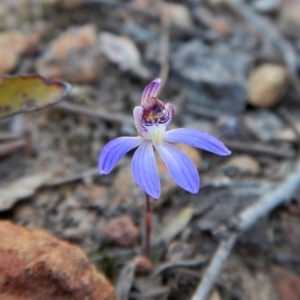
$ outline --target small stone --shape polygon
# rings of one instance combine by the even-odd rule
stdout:
[[[106,242],[112,243],[120,246],[129,247],[136,245],[139,234],[139,230],[128,215],[122,215],[109,220],[102,230],[102,234],[103,238]]]
[[[221,300],[221,296],[219,294],[217,290],[213,290],[208,299],[209,300]]]
[[[254,176],[259,174],[260,172],[260,166],[258,162],[253,158],[251,156],[245,155],[237,155],[239,156],[234,156],[231,158],[229,160],[223,167],[224,172],[228,175],[230,176],[243,175],[250,175]]]
[[[71,228],[67,228],[63,231],[62,236],[65,239],[70,241],[77,242],[82,241],[85,236],[86,232],[83,229],[75,227],[69,227]]]
[[[60,35],[56,40],[52,41],[44,54],[36,62],[37,72],[46,77],[62,79],[72,82],[82,83],[87,82],[91,82],[97,79],[99,75],[99,62],[100,52],[97,46],[97,39],[96,30],[93,25],[84,25],[86,26],[75,27],[71,27]]]
[[[13,224],[9,222],[0,221],[0,233],[1,237],[0,252],[0,268],[1,272],[0,281],[0,299],[22,299],[31,300],[42,299],[53,300],[57,299],[66,300],[81,300],[85,299],[94,300],[116,300],[113,287],[108,281],[103,274],[97,272],[95,267],[91,264],[83,251],[79,248],[62,241],[41,230],[30,230]]]
[[[272,137],[272,140],[278,141],[295,142],[297,141],[297,136],[294,129],[288,128],[282,129],[281,127],[281,130],[276,132],[275,131]],[[298,122],[296,121],[294,125],[297,130],[300,131],[300,122]]]
[[[249,77],[248,82],[248,102],[252,105],[256,107],[268,108],[277,105],[282,99],[288,87],[288,75],[286,70],[283,66],[271,64],[267,63],[269,64],[264,64],[253,70]]]
[[[134,263],[135,273],[140,274],[149,274],[153,269],[153,265],[151,261],[148,257],[144,256],[139,256],[134,259]]]
[[[169,2],[165,2],[164,5],[165,5],[164,9],[166,10],[166,14],[168,14],[170,18],[170,22],[174,25],[180,27],[178,28],[183,28],[187,29],[192,27],[193,26],[192,21],[192,17],[187,7],[181,4]]]

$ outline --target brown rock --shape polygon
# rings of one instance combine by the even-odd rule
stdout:
[[[149,274],[153,269],[153,265],[151,261],[148,257],[144,256],[137,256],[134,260],[134,264],[135,272],[138,274]]]
[[[106,300],[116,300],[113,287],[102,274],[97,272],[95,267],[90,263],[82,250],[74,246],[60,240],[41,230],[30,230],[13,224],[9,222],[0,221],[0,234],[1,238],[0,251],[0,299],[13,300],[37,300],[41,299],[54,300],[81,300],[85,299]]]
[[[127,247],[134,246],[137,242],[138,237],[139,235],[139,231],[137,227],[135,225],[130,217],[126,215],[122,215],[111,219],[108,222],[105,226],[102,231],[103,239],[109,242],[122,246]]]
[[[287,240],[291,246],[291,248],[296,252],[294,253],[299,253],[300,251],[300,237],[299,239],[300,233],[300,216],[293,214],[285,212],[284,211],[281,215],[282,225],[284,231],[284,235]]]
[[[55,40],[51,44],[44,54],[37,61],[36,66],[38,73],[46,77],[57,78],[80,83],[93,81],[97,79],[99,71],[99,52],[97,46],[97,39],[95,26],[90,25],[84,25],[86,26],[73,27],[64,32]]]
[[[277,266],[273,266],[270,268],[270,272],[271,278],[274,284],[275,289],[276,288],[279,295],[279,299],[282,300],[299,300],[300,298],[300,277],[293,273],[287,270]]]
[[[4,75],[3,74],[8,72],[15,68],[18,62],[20,56],[23,51],[25,51],[27,44],[25,36],[21,33],[17,31],[5,31],[7,32],[0,33],[0,76]]]
[[[252,106],[267,108],[272,107],[279,103],[287,89],[288,85],[288,77],[287,72],[285,68],[279,65],[269,64],[265,64],[253,70],[250,75],[248,81],[248,101]]]

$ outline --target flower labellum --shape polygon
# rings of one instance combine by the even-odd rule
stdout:
[[[187,191],[195,194],[199,191],[200,185],[200,178],[196,167],[189,157],[173,145],[173,143],[181,143],[189,145],[223,156],[231,155],[231,153],[222,142],[207,133],[194,129],[180,128],[166,131],[167,126],[172,120],[174,116],[174,110],[171,104],[167,103],[165,104],[156,97],[162,81],[157,77],[144,89],[141,100],[141,105],[135,107],[133,111],[135,126],[139,135],[138,137],[121,137],[114,139],[104,146],[99,157],[99,174],[109,174],[113,168],[120,159],[129,151],[137,147],[132,160],[132,172],[135,181],[143,191],[154,199],[159,199],[161,190],[159,177],[155,157],[155,150],[157,151],[166,165],[173,180],[181,187]]]

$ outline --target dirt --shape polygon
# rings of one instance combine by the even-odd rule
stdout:
[[[46,78],[69,82],[73,86],[69,95],[53,107],[0,120],[0,218],[31,229],[43,230],[82,249],[91,261],[113,284],[120,299],[186,300],[192,298],[220,242],[227,239],[237,215],[274,190],[292,174],[298,161],[300,80],[300,19],[295,16],[300,6],[294,1],[256,0],[243,4],[239,1],[211,0],[206,2],[192,1],[133,0],[121,1],[67,1],[63,0],[13,1],[3,0],[0,5],[0,59],[0,74],[13,75],[38,73]],[[198,194],[192,195],[177,186],[171,178],[164,163],[158,159],[158,167],[162,188],[161,199],[152,202],[152,231],[151,262],[143,256],[145,195],[135,183],[131,173],[131,161],[134,151],[129,152],[117,165],[109,175],[99,175],[97,169],[99,152],[107,142],[119,136],[137,136],[131,111],[139,104],[144,87],[156,77],[160,77],[164,83],[158,99],[173,104],[176,116],[168,128],[186,127],[198,129],[209,133],[222,140],[233,153],[228,157],[221,157],[196,149],[180,146],[196,164],[201,177],[201,188]],[[299,248],[300,216],[299,190],[257,221],[253,226],[242,233],[218,275],[209,299],[236,300],[299,300],[300,263]],[[10,288],[6,287],[4,299],[9,299]],[[35,288],[41,292],[46,289],[46,284]],[[224,225],[226,235],[219,234]],[[19,272],[25,271],[18,264]]]

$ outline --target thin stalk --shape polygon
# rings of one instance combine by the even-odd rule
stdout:
[[[146,257],[150,258],[150,250],[151,241],[152,221],[152,213],[151,198],[149,195],[145,194],[145,207],[144,226],[144,254]]]

